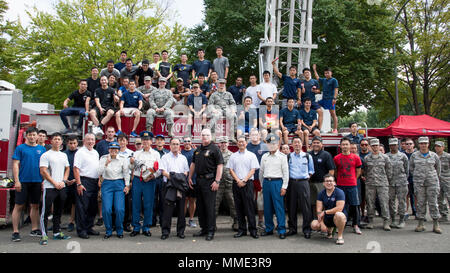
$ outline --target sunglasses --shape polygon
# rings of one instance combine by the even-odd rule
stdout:
[[[142,145],[142,143],[135,143],[135,145]]]
[[[360,146],[368,146],[368,144],[360,144]]]

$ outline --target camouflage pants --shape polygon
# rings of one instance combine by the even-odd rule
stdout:
[[[219,188],[216,195],[216,204],[215,209],[216,209],[215,213],[217,219],[220,204],[221,204],[223,197],[225,197],[225,199],[230,210],[230,215],[233,220],[238,218],[237,217],[235,206],[232,189],[232,183],[225,182],[221,182],[219,186]]]
[[[450,181],[446,181],[442,180],[440,182],[440,192],[438,198],[438,202],[439,210],[440,214],[444,216],[448,215],[448,205],[450,205]]]
[[[426,186],[422,185],[414,185],[414,190],[417,200],[417,219],[424,219],[426,215],[427,207],[428,203],[431,218],[436,219],[440,218],[437,199],[439,194],[439,185]]]
[[[235,127],[236,122],[235,121],[236,117],[234,113],[230,111],[227,111],[223,116],[222,112],[216,113],[210,113],[211,117],[209,126],[210,126],[212,132],[216,134],[216,127],[219,120],[224,117],[226,118],[226,123],[224,123],[230,126],[226,126],[226,130],[227,136],[232,137],[234,137]]]
[[[161,114],[157,114],[155,110],[154,109],[150,109],[147,111],[146,118],[146,128],[152,127],[156,115],[161,115]],[[169,125],[174,123],[174,113],[172,109],[165,109],[163,113],[162,114],[165,119],[168,126]]]
[[[397,214],[402,218],[403,218],[406,212],[406,199],[408,192],[408,185],[400,185],[398,186],[390,186],[389,189],[389,206],[390,216],[393,220]],[[396,205],[396,199],[398,202],[398,207]],[[398,212],[397,209],[398,208]]]
[[[367,185],[366,183],[366,200],[367,216],[372,219],[375,215],[375,205],[377,195],[380,203],[381,211],[381,212],[383,219],[386,220],[390,219],[389,210],[389,187],[387,186],[377,186]]]

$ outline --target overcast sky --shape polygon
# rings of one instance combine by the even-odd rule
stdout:
[[[28,16],[25,11],[30,10],[31,11],[33,6],[36,6],[38,10],[47,11],[54,14],[53,8],[53,4],[59,0],[6,0],[9,8],[6,14],[6,18],[10,20],[17,20],[19,17],[23,26],[29,25],[30,20]],[[203,0],[169,0],[172,1],[172,8],[177,10],[178,14],[176,18],[177,22],[184,26],[189,28],[201,22],[203,17]]]

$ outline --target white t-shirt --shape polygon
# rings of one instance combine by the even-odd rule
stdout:
[[[49,173],[54,181],[59,182],[63,182],[64,176],[65,168],[70,166],[68,159],[66,154],[60,151],[49,150],[40,157],[40,161],[39,166],[42,167],[47,167]],[[46,189],[50,188],[55,188],[53,184],[45,179],[44,180],[44,188]]]
[[[261,93],[261,97],[264,97],[262,98],[266,99],[269,97],[273,97],[274,92],[275,93],[278,93],[276,86],[272,83],[270,82],[268,83],[264,82],[259,84],[259,90]]]
[[[99,166],[99,156],[98,152],[94,149],[90,151],[84,146],[78,150],[74,157],[74,167],[75,167],[79,168],[80,172],[80,176],[82,176],[90,178],[95,179],[99,178],[98,172]]]
[[[248,96],[252,97],[252,104],[258,109],[261,102],[257,95],[257,91],[259,91],[260,90],[258,85],[254,86],[250,86],[246,88],[246,92],[244,97]]]

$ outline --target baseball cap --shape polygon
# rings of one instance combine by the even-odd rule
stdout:
[[[436,141],[435,143],[435,147],[436,146],[444,147],[445,146],[443,141]]]
[[[379,140],[376,138],[374,138],[370,140],[370,144],[371,146],[375,145],[379,145]]]
[[[226,80],[224,79],[220,79],[219,78],[218,83],[226,83]]]
[[[165,136],[161,134],[159,134],[155,136],[155,139],[159,138],[163,138],[164,140]]]
[[[108,146],[108,149],[120,149],[120,147],[119,143],[115,142],[110,142]]]
[[[428,137],[419,137],[418,142],[419,143],[429,143],[429,141]]]
[[[164,77],[159,77],[159,81],[162,81],[167,82],[167,79]]]
[[[221,136],[223,137],[219,137],[217,140],[218,143],[228,142],[228,137],[226,136]]]
[[[184,82],[182,78],[177,78],[176,82],[177,81],[178,82],[179,81]]]
[[[312,140],[313,141],[317,140],[318,141],[322,142],[322,138],[319,136],[314,136]]]
[[[142,131],[140,134],[140,136],[142,140],[146,140],[150,139],[154,137],[153,133],[148,131]]]
[[[398,145],[398,139],[396,138],[389,138],[389,145]]]
[[[150,81],[153,79],[149,76],[145,76],[144,79],[144,81]]]

